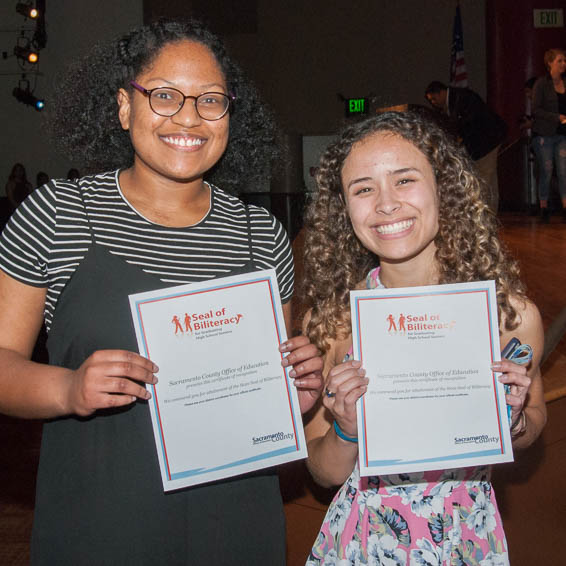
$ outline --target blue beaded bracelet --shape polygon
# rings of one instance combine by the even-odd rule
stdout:
[[[333,424],[336,435],[340,438],[348,442],[355,443],[359,442],[357,437],[351,437],[346,435],[341,429],[337,423],[335,419]]]

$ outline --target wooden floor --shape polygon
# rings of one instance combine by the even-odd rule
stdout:
[[[513,566],[550,566],[566,564],[563,548],[566,540],[566,339],[563,335],[566,325],[566,224],[561,224],[556,217],[550,225],[541,225],[536,219],[525,216],[502,216],[502,236],[515,255],[520,259],[530,295],[540,308],[548,335],[549,351],[543,369],[549,414],[548,424],[539,441],[527,451],[517,454],[515,463],[496,467],[494,478],[495,489],[504,520]],[[28,545],[33,513],[35,474],[38,460],[41,424],[0,417],[0,559],[0,565],[23,566],[29,563]],[[300,463],[285,467],[280,475],[288,526],[288,566],[303,566],[332,493],[314,487]]]
[[[557,216],[549,225],[541,225],[538,219],[533,217],[502,215],[501,235],[513,255],[519,259],[529,294],[541,311],[547,336],[548,350],[543,367],[543,372],[548,411],[548,423],[541,437],[530,449],[515,455],[515,463],[494,467],[493,481],[508,541],[511,562],[513,566],[560,566],[566,564],[563,549],[566,538],[566,335],[566,227]],[[298,464],[284,469],[281,475],[288,529],[288,566],[303,566],[324,516],[332,493],[315,488],[302,467]]]

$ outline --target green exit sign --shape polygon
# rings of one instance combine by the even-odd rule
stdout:
[[[346,116],[351,116],[363,114],[367,114],[369,110],[368,98],[351,98],[345,100],[346,110]]]
[[[564,26],[563,19],[563,9],[533,9],[534,23],[534,28],[555,28]]]

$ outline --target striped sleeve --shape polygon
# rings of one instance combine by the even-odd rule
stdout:
[[[285,303],[291,299],[294,289],[294,268],[292,251],[288,236],[281,223],[273,216],[273,221],[274,239],[273,237],[274,247],[273,256],[276,263],[276,268],[278,281],[282,302]]]
[[[276,271],[281,300],[284,304],[291,299],[294,287],[294,269],[292,252],[288,236],[281,223],[264,208],[249,205],[252,222],[252,229],[255,259],[259,265],[265,268],[273,267]],[[260,232],[263,237],[260,240]]]
[[[0,269],[15,279],[25,284],[40,287],[47,287],[49,282],[47,269],[54,240],[56,217],[56,199],[52,184],[48,183],[34,191],[18,208],[8,222],[0,236]]]

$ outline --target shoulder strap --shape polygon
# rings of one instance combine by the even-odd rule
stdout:
[[[245,211],[246,217],[247,231],[247,235],[249,254],[249,260],[251,265],[254,270],[257,269],[254,258],[252,240],[252,238],[250,212],[248,205],[244,204]]]
[[[85,200],[84,201],[82,188],[80,184],[80,179],[75,180],[79,193],[79,197],[83,206],[84,211],[87,222],[88,230],[91,240],[91,244],[94,244],[95,242],[94,232],[91,224]]]

